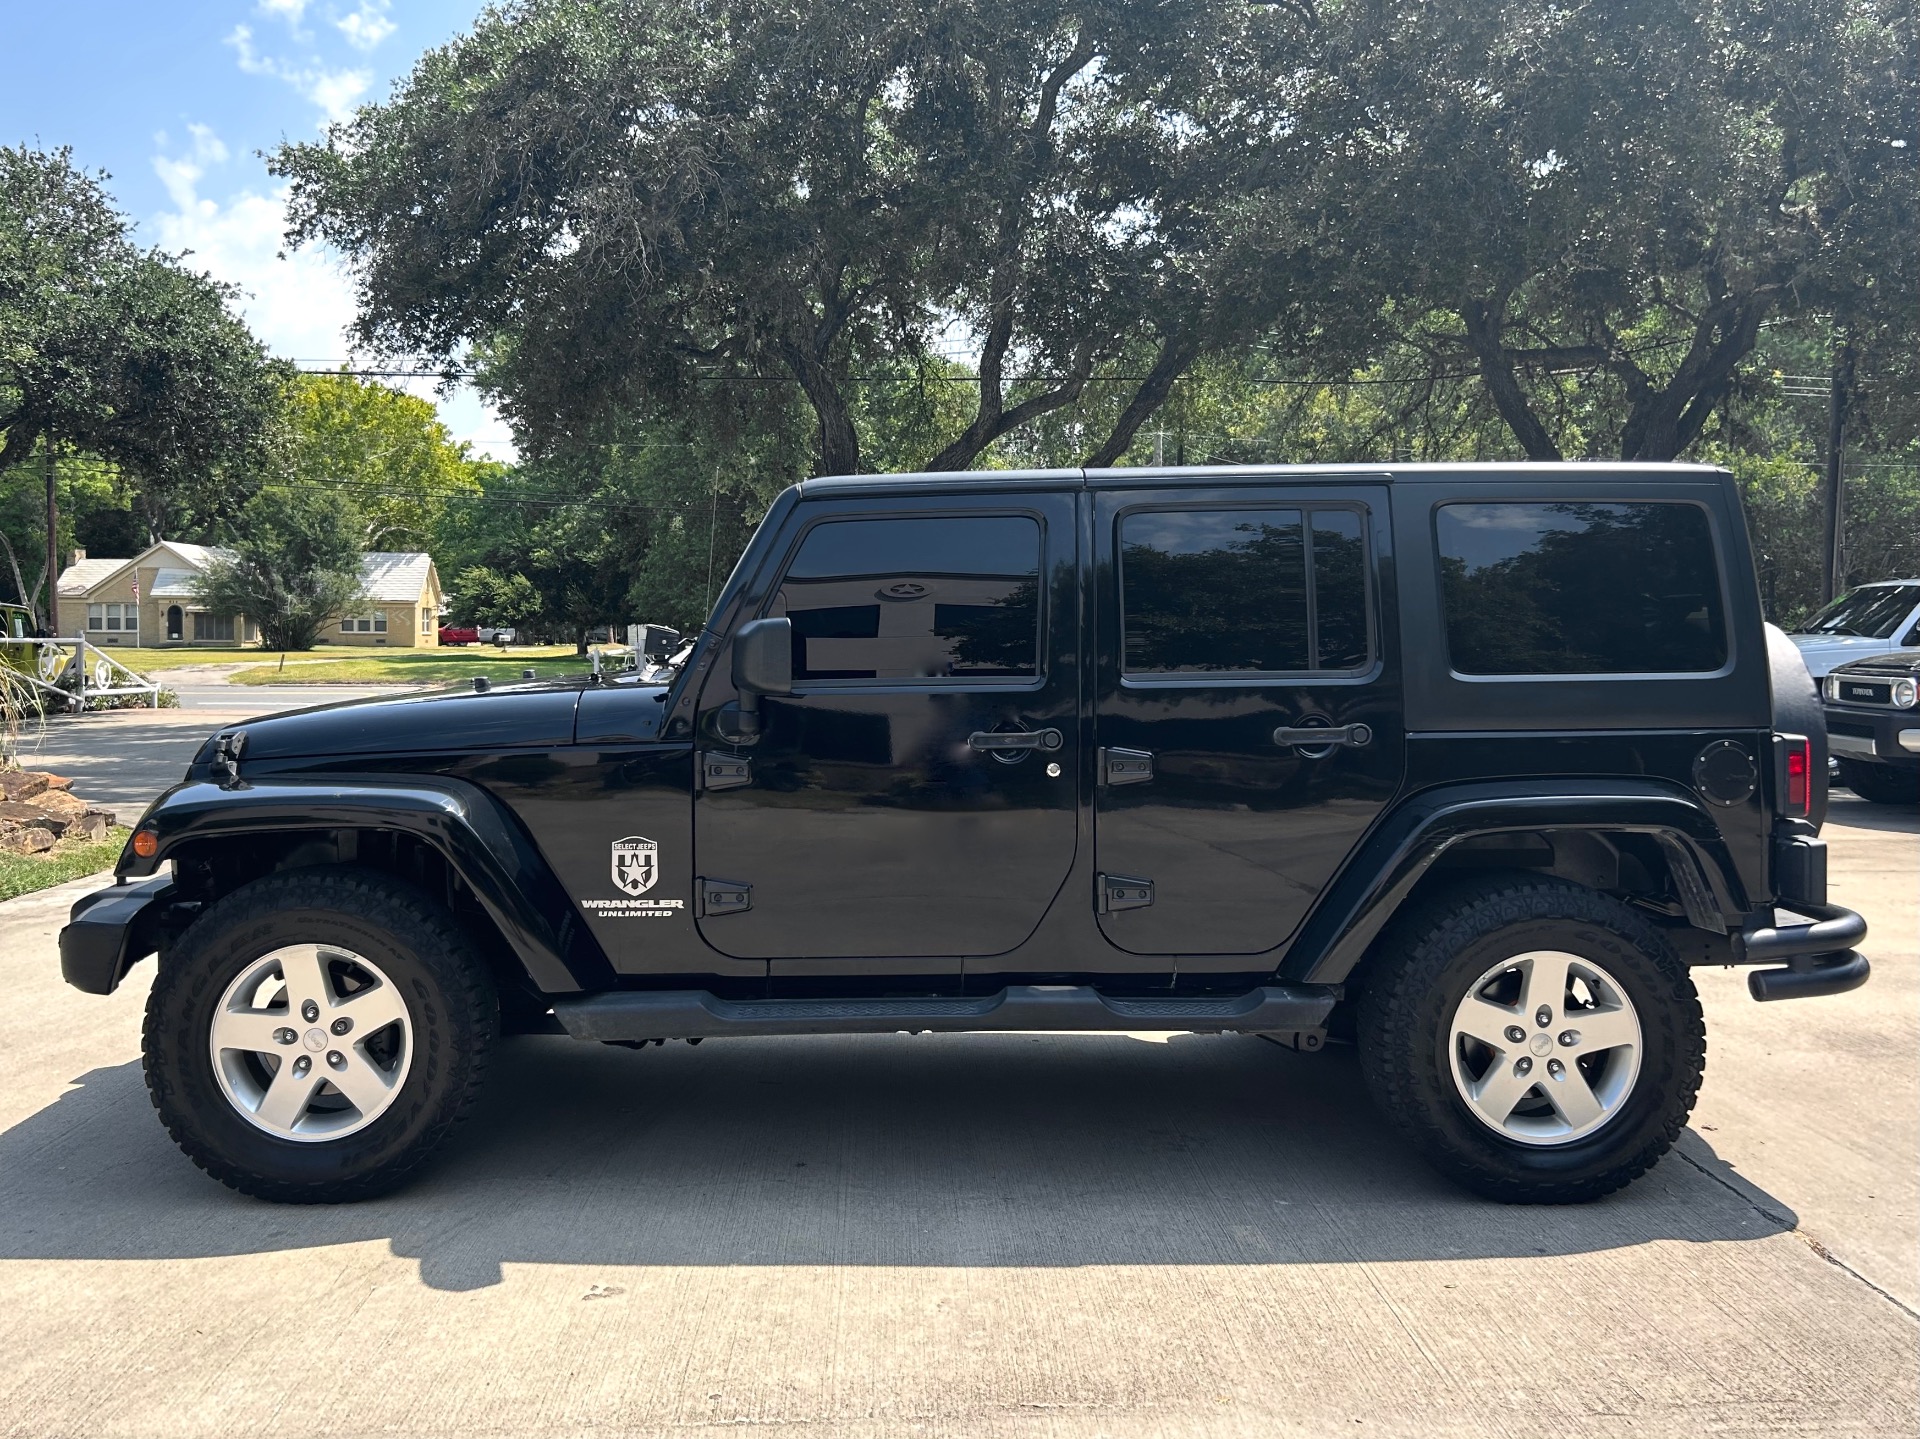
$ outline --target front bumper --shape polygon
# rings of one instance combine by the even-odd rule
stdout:
[[[1736,964],[1768,964],[1785,960],[1785,966],[1757,969],[1747,975],[1750,993],[1756,1001],[1825,996],[1847,992],[1865,984],[1871,974],[1868,959],[1852,947],[1866,938],[1867,926],[1863,916],[1836,905],[1797,900],[1791,903],[1792,912],[1807,916],[1809,922],[1789,925],[1752,924],[1735,937]]]
[[[1903,766],[1920,766],[1920,710],[1841,705],[1822,703],[1827,726],[1829,752],[1836,757],[1874,761]]]
[[[120,884],[82,896],[71,909],[69,922],[59,933],[62,976],[69,985],[88,993],[110,995],[133,964],[157,950],[162,936],[162,923],[172,904],[175,887],[171,874],[163,874],[138,882]]]

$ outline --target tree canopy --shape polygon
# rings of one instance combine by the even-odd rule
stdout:
[[[322,494],[277,487],[257,493],[240,512],[226,553],[215,558],[193,581],[196,597],[214,614],[227,617],[248,616],[259,626],[266,649],[310,650],[326,624],[349,609],[363,597],[360,530],[355,511]]]
[[[154,535],[202,516],[226,487],[270,466],[278,434],[284,367],[274,364],[231,309],[232,291],[161,252],[137,249],[97,178],[75,169],[67,152],[0,147],[0,436],[0,472],[47,444],[72,446],[140,477],[136,504]]]

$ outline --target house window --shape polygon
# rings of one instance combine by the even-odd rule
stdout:
[[[88,630],[93,631],[137,631],[137,606],[133,604],[108,603],[88,605]]]
[[[435,619],[434,611],[423,608],[420,613],[420,634],[427,635],[435,633],[434,619]]]
[[[196,612],[193,616],[194,640],[199,641],[233,641],[235,637],[235,619],[231,616],[222,617],[203,612]]]
[[[385,612],[377,612],[369,615],[349,617],[341,621],[341,629],[343,633],[386,633],[388,627]]]

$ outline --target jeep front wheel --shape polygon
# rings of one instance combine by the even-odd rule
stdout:
[[[1556,879],[1514,879],[1483,882],[1451,891],[1398,924],[1363,982],[1358,1034],[1365,1071],[1376,1101],[1408,1132],[1435,1167],[1472,1190],[1508,1202],[1571,1202],[1591,1199],[1619,1188],[1650,1168],[1680,1135],[1697,1093],[1704,1065],[1704,1020],[1690,977],[1657,929],[1623,902]]]
[[[399,1184],[417,1168],[460,1118],[479,1086],[497,1023],[491,979],[450,915],[418,891],[376,871],[317,869],[274,875],[245,886],[207,909],[164,957],[146,1009],[144,1060],[150,1095],[172,1137],[196,1164],[231,1187],[262,1198],[295,1202],[328,1202],[369,1197]]]

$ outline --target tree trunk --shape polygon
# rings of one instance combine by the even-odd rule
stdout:
[[[1198,334],[1190,330],[1176,330],[1163,339],[1158,356],[1108,436],[1084,461],[1087,468],[1108,468],[1127,451],[1140,428],[1167,398],[1176,382],[1192,365],[1201,350]]]
[[[819,475],[858,474],[860,469],[859,443],[846,398],[829,369],[811,345],[786,339],[777,347],[781,358],[801,386],[816,414],[819,461],[815,473]]]
[[[1504,306],[1504,297],[1492,305],[1471,299],[1460,309],[1468,343],[1498,413],[1521,445],[1529,461],[1560,461],[1564,456],[1532,408],[1518,380],[1514,364],[1503,343],[1504,323],[1500,313]]]
[[[1710,307],[1697,323],[1687,353],[1669,380],[1657,388],[1631,359],[1621,358],[1609,367],[1627,383],[1630,411],[1622,433],[1621,458],[1628,460],[1666,461],[1676,459],[1700,434],[1714,407],[1729,393],[1739,363],[1753,351],[1762,319],[1771,307],[1767,301],[1749,296],[1743,300],[1725,300]]]

